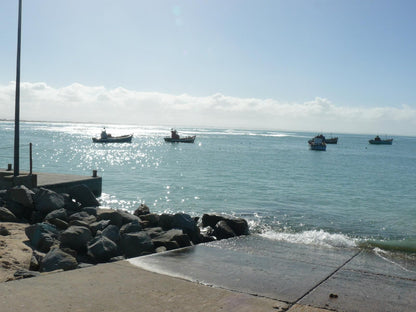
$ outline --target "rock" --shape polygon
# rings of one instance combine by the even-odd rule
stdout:
[[[100,236],[93,239],[93,240],[89,242],[87,247],[88,249],[87,254],[98,262],[105,262],[107,261],[118,254],[118,247],[116,243],[104,236]]]
[[[63,270],[69,270],[76,269],[78,265],[77,260],[72,256],[58,248],[55,248],[48,252],[45,256],[40,264],[40,272],[49,272],[62,269]]]
[[[163,229],[160,227],[155,227],[151,228],[147,228],[143,230],[152,238],[152,239],[157,237],[163,233],[164,233]]]
[[[129,233],[138,232],[142,230],[142,228],[138,220],[135,220],[122,226],[120,230],[120,234],[122,235],[126,233]]]
[[[65,247],[68,247],[77,251],[86,251],[88,242],[93,238],[91,232],[88,228],[80,226],[71,226],[61,233],[60,237],[61,245]]]
[[[98,209],[97,212],[97,220],[110,220],[110,224],[117,226],[119,229],[123,224],[123,218],[120,212],[115,210],[109,209]]]
[[[16,216],[17,219],[30,218],[30,216],[32,213],[32,211],[28,210],[22,205],[16,202],[11,201],[7,201],[6,203],[6,207],[12,214]]]
[[[83,184],[72,187],[69,191],[69,195],[74,199],[81,204],[81,207],[97,207],[100,205],[95,196],[92,192],[86,185]]]
[[[244,235],[248,235],[249,233],[249,229],[248,224],[246,220],[241,218],[228,218],[224,220],[226,221],[226,222],[237,236]]]
[[[17,217],[8,209],[4,207],[0,207],[0,221],[3,222],[17,222],[19,221]]]
[[[159,217],[159,225],[163,230],[167,230],[172,229],[173,216],[168,214],[161,214]]]
[[[110,221],[108,220],[100,220],[102,221],[97,221],[90,224],[89,223],[89,227],[91,231],[93,236],[95,236],[98,230],[99,231],[103,231],[110,223]]]
[[[60,208],[62,209],[55,210],[51,212],[46,215],[45,220],[54,219],[59,219],[67,222],[68,220],[67,212],[65,208]]]
[[[22,279],[27,278],[36,277],[40,275],[40,273],[35,271],[23,269],[19,269],[14,273],[14,277],[17,279]]]
[[[224,220],[225,219],[224,216],[211,214],[203,214],[201,221],[202,225],[202,227],[206,227],[209,226],[213,228],[215,228],[216,224],[220,221]]]
[[[143,231],[141,232],[124,234],[121,239],[120,245],[124,254],[126,258],[136,257],[148,252],[154,252],[154,246],[149,235]]]
[[[142,220],[139,217],[132,214],[126,211],[121,210],[117,210],[120,214],[122,217],[122,225],[135,221],[139,222]]]
[[[246,220],[241,218],[234,218],[220,215],[204,214],[201,221],[203,227],[207,227],[209,226],[213,228],[215,228],[216,224],[220,221],[225,221],[228,225],[233,231],[236,236],[245,235],[249,234],[249,228]]]
[[[143,215],[151,214],[150,213],[150,211],[148,206],[144,204],[141,204],[134,212],[133,214],[136,216],[141,217]]]
[[[147,227],[154,227],[159,225],[159,215],[155,214],[148,214],[144,215],[141,215],[140,218],[142,221],[146,222]]]
[[[91,215],[84,211],[80,211],[82,212],[75,213],[69,216],[69,221],[71,222],[77,220],[82,221],[88,224],[90,224],[97,221],[97,219],[95,216]]]
[[[80,226],[89,228],[90,227],[90,223],[80,220],[74,220],[69,222],[69,226]]]
[[[183,233],[183,231],[179,229],[172,229],[165,232],[160,233],[159,235],[153,238],[152,239],[153,244],[157,247],[163,246],[167,248],[166,249],[170,250],[182,247],[192,246],[189,236]]]
[[[175,228],[182,229],[185,234],[189,235],[190,239],[195,243],[199,243],[200,241],[200,230],[197,225],[195,221],[190,215],[182,213],[178,213],[173,216],[172,225],[172,227]]]
[[[62,230],[66,230],[69,226],[69,224],[67,222],[60,219],[54,218],[47,220],[48,223],[55,225],[57,229]]]
[[[75,201],[69,194],[63,193],[62,195],[64,198],[64,208],[68,210],[68,211],[72,211],[77,212],[81,211],[81,204]]]
[[[34,255],[36,254],[32,254],[31,260],[30,261],[29,270],[34,271],[39,271],[39,262],[36,256]]]
[[[237,236],[236,235],[226,221],[222,220],[217,223],[214,229],[214,235],[218,240],[225,239],[233,237]]]
[[[211,242],[216,240],[215,237],[208,235],[203,234],[200,236],[201,242],[202,243],[206,243]]]
[[[29,239],[34,249],[37,249],[43,252],[49,252],[50,248],[55,242],[57,238],[59,233],[55,226],[51,224],[43,222],[41,223],[37,223],[29,226],[25,228],[25,234]]]
[[[15,202],[30,210],[34,210],[33,198],[32,200],[32,195],[34,195],[34,192],[30,190],[26,187],[22,185],[20,186],[16,186],[8,190],[7,191],[7,199]]]
[[[7,236],[11,235],[10,231],[5,227],[1,225],[0,226],[0,235],[3,236]]]
[[[121,238],[120,233],[120,231],[118,227],[114,225],[109,225],[102,231],[101,235],[106,237],[111,240],[117,244],[118,244]]]
[[[45,216],[52,211],[64,208],[65,202],[63,195],[47,189],[43,188],[38,188],[40,189],[35,189],[35,193],[33,196],[34,206],[36,210],[41,212],[43,216]]]
[[[88,214],[96,217],[97,216],[97,212],[98,208],[96,207],[83,207],[81,211],[88,213]]]

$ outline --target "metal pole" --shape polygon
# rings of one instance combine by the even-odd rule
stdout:
[[[20,139],[19,135],[20,129],[19,130],[20,122],[19,124],[20,118],[20,65],[21,43],[21,24],[22,0],[19,0],[18,23],[18,29],[17,50],[17,54],[16,77],[16,86],[15,109],[15,126],[14,149],[14,176],[19,176],[19,149]]]
[[[29,147],[30,147],[29,151],[30,157],[30,175],[32,175],[33,164],[32,153],[32,143],[30,143]]]

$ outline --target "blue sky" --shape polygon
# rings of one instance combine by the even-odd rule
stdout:
[[[183,126],[204,126],[340,132],[416,135],[416,95],[414,86],[416,64],[415,21],[416,2],[411,0],[386,1],[380,0],[259,0],[255,1],[215,0],[198,1],[82,0],[23,0],[22,57],[22,119],[106,122]],[[14,87],[16,59],[17,1],[8,0],[0,2],[0,108],[0,118],[14,118]]]

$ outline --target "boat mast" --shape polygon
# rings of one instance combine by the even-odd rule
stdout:
[[[19,176],[19,149],[20,139],[19,135],[20,129],[19,130],[20,124],[19,122],[20,118],[20,65],[21,43],[21,26],[22,0],[19,0],[18,23],[18,29],[17,50],[17,54],[16,77],[16,85],[15,108],[15,125],[14,148],[14,176]]]

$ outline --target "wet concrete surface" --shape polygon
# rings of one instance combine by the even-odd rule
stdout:
[[[291,306],[298,304],[311,307],[341,311],[415,311],[416,303],[416,262],[400,258],[386,258],[369,251],[356,249],[312,247],[307,245],[270,241],[253,235],[243,238],[212,243],[155,255],[130,259],[130,263],[147,270],[234,291],[252,294],[285,302]]]

